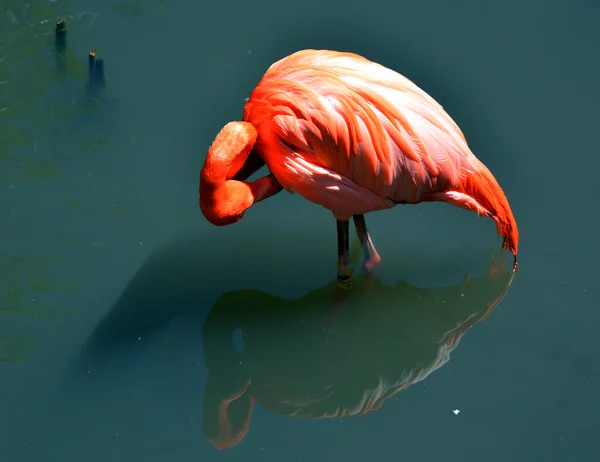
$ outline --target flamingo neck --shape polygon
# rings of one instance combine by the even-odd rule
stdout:
[[[219,225],[230,224],[242,218],[243,212],[267,192],[272,182],[265,184],[256,184],[240,181],[254,172],[248,170],[246,163],[257,138],[257,133],[252,124],[245,122],[229,122],[219,133],[210,147],[200,174],[200,207],[206,218],[214,224]]]
[[[226,124],[216,137],[209,150],[203,167],[201,173],[201,184],[203,183],[208,187],[216,188],[222,185],[228,180],[233,178],[244,166],[257,139],[257,133],[252,124],[245,122],[231,122]]]

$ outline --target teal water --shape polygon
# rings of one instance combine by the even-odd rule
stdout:
[[[597,259],[594,172],[600,166],[596,138],[600,90],[597,84],[600,8],[592,2],[401,2],[315,2],[205,3],[186,0],[123,2],[5,0],[0,18],[0,282],[0,461],[306,461],[378,459],[476,461],[598,461],[597,427],[600,347],[597,338]],[[519,271],[511,282],[492,223],[442,203],[398,208],[368,215],[370,231],[384,261],[371,278],[359,271],[351,295],[335,291],[336,233],[331,213],[285,192],[255,206],[236,226],[216,228],[206,223],[197,206],[199,169],[213,137],[227,121],[240,119],[245,98],[271,63],[302,47],[354,51],[403,73],[436,98],[461,126],[474,152],[494,173],[508,195],[521,231]],[[96,103],[86,98],[87,54],[92,47],[105,62],[106,92]],[[53,29],[58,16],[67,18],[67,49],[56,51]]]

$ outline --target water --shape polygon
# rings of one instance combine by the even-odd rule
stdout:
[[[2,300],[0,307],[0,459],[6,462],[104,460],[184,461],[193,460],[305,461],[385,459],[475,461],[600,461],[596,436],[600,351],[595,330],[600,317],[595,307],[598,221],[594,203],[598,115],[598,7],[590,2],[405,2],[396,5],[307,1],[297,4],[234,2],[149,1],[137,3],[6,0],[0,22],[0,179],[2,209],[0,233]],[[355,51],[405,74],[441,102],[461,126],[474,152],[496,175],[508,195],[521,231],[520,270],[510,285],[492,223],[442,203],[400,208],[370,215],[368,224],[383,261],[373,278],[359,273],[351,297],[335,292],[335,225],[329,212],[284,192],[250,210],[240,224],[219,230],[206,223],[197,208],[198,173],[213,137],[227,121],[240,118],[244,100],[270,63],[301,48],[326,48]],[[87,55],[92,47],[105,62],[106,95],[97,105],[86,99]],[[67,18],[67,50],[56,53],[53,29],[58,16]]]

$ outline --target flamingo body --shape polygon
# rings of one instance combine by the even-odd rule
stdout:
[[[307,199],[332,211],[337,220],[347,220],[353,215],[389,208],[399,204],[412,204],[431,201],[443,201],[494,218],[506,246],[516,255],[518,243],[518,230],[504,193],[491,173],[472,153],[460,128],[437,102],[407,78],[381,65],[355,54],[324,50],[302,50],[272,64],[245,104],[244,119],[256,128],[258,135],[258,151],[282,187],[289,192],[297,192]]]
[[[226,225],[239,221],[247,209],[257,202],[278,193],[282,188],[291,193],[297,192],[307,199],[332,211],[338,225],[338,279],[345,284],[351,281],[348,253],[348,222],[352,216],[366,257],[365,268],[372,269],[381,261],[367,231],[364,214],[393,207],[398,204],[416,204],[422,202],[445,202],[493,219],[504,244],[515,256],[514,270],[516,270],[519,233],[513,214],[504,192],[490,171],[471,151],[461,130],[440,104],[406,77],[356,54],[324,50],[302,50],[286,57],[271,65],[249,97],[244,109],[243,122],[232,122],[226,125],[213,142],[202,169],[200,183],[200,206],[205,217],[215,225]],[[250,183],[243,181],[266,163],[272,174]]]

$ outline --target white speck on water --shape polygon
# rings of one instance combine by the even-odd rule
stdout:
[[[455,415],[458,415],[460,412],[460,410],[456,409],[452,411]]]
[[[247,54],[250,55],[252,54],[252,50],[248,49],[250,50],[247,50]]]
[[[245,97],[244,100],[246,102],[250,101],[249,100],[249,97]]]

